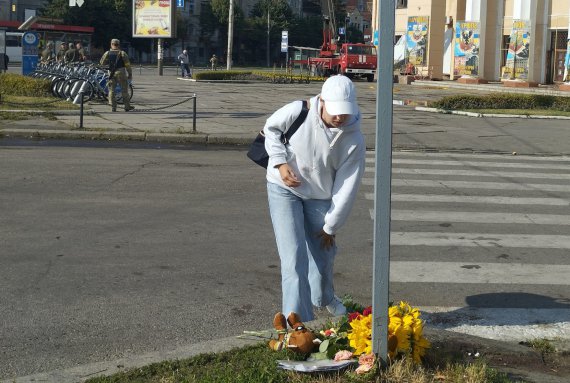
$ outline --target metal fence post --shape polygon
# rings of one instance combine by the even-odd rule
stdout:
[[[193,99],[193,133],[196,133],[196,110],[197,100],[196,95],[194,92]]]
[[[79,128],[83,128],[83,120],[84,104],[83,95],[83,91],[81,91],[79,92],[80,100],[80,121]]]

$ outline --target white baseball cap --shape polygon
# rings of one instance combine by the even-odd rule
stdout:
[[[354,85],[348,77],[341,75],[335,75],[326,80],[323,85],[320,97],[325,103],[327,113],[331,115],[340,115],[347,114],[351,115],[358,114],[359,109],[356,100],[356,93]]]

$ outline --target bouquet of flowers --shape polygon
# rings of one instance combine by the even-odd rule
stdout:
[[[321,341],[318,353],[311,354],[314,359],[348,360],[359,356],[359,366],[355,372],[364,373],[370,371],[375,365],[374,353],[372,355],[372,308],[368,307],[351,313],[341,318],[338,323],[327,323],[326,328],[316,334]],[[421,359],[425,354],[426,350],[430,347],[430,343],[423,335],[424,322],[420,317],[420,311],[416,308],[411,307],[408,303],[403,301],[396,305],[391,305],[388,310],[388,357],[393,359],[400,355],[409,356],[417,363],[421,363]]]

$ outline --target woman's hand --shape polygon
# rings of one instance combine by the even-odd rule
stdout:
[[[321,248],[327,250],[331,249],[335,244],[335,235],[332,235],[327,233],[323,230],[321,230],[317,235],[317,237],[321,239]]]
[[[277,165],[281,178],[285,185],[289,187],[296,187],[300,185],[301,183],[298,179],[297,177],[290,166],[286,163],[278,165]]]

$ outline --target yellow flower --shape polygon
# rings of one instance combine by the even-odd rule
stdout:
[[[368,354],[372,352],[372,342],[371,338],[372,328],[372,314],[367,316],[360,316],[356,319],[351,321],[350,325],[352,329],[348,335],[349,343],[351,347],[355,350],[354,355]]]

